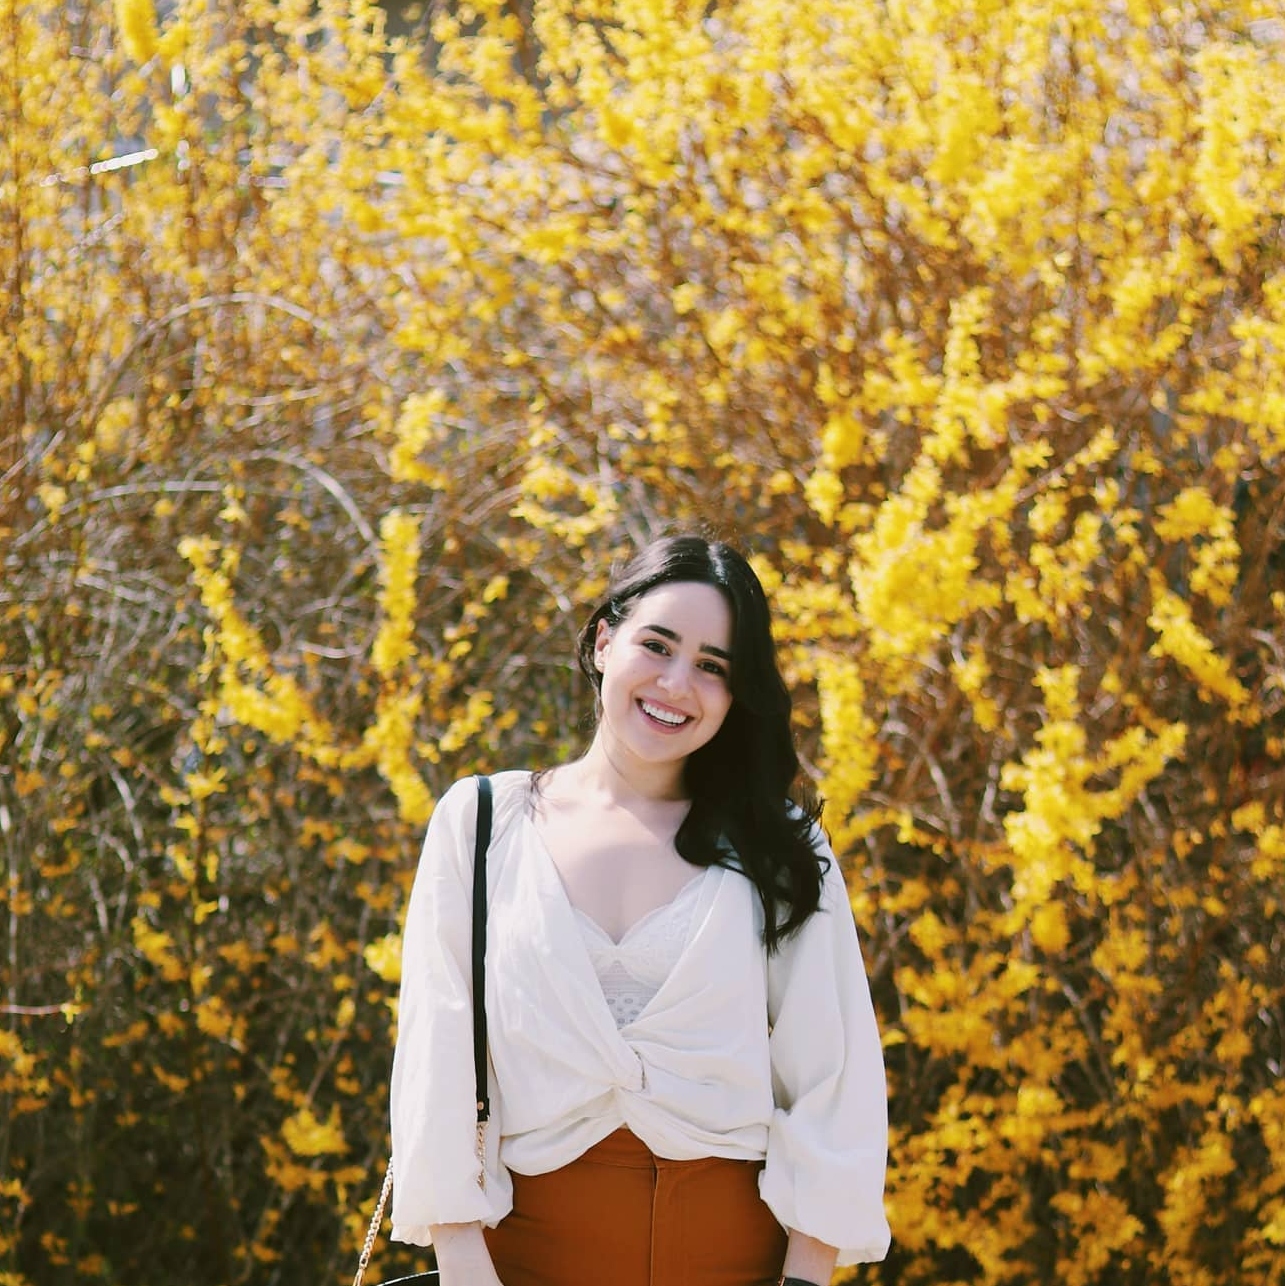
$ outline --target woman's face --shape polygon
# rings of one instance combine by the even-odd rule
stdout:
[[[613,628],[600,621],[595,642],[594,661],[602,676],[600,734],[614,752],[646,767],[680,763],[716,735],[731,705],[732,614],[724,594],[714,586],[697,582],[674,582],[661,585],[633,601],[627,618]]]

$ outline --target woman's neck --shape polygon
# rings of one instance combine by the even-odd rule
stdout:
[[[609,745],[597,734],[585,755],[562,768],[566,780],[582,790],[592,791],[621,806],[648,804],[685,803],[689,798],[684,781],[684,762],[649,764],[625,761],[625,757]]]

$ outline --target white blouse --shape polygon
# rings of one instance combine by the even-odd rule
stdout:
[[[511,1171],[532,1175],[560,1168],[624,1125],[658,1155],[679,1160],[711,1156],[765,1160],[759,1193],[781,1224],[839,1248],[838,1265],[883,1259],[891,1237],[882,1205],[887,1145],[886,1085],[875,1016],[842,875],[819,831],[817,849],[831,857],[819,911],[769,959],[762,946],[762,907],[751,882],[736,870],[714,866],[693,883],[691,921],[679,958],[635,1020],[617,1027],[574,911],[526,808],[529,773],[507,772],[494,776],[495,819],[488,859],[487,997],[491,1106],[484,1188],[477,1183],[470,970],[471,880],[477,792],[473,778],[458,782],[442,797],[430,821],[405,923],[399,1026],[390,1093],[394,1160],[393,1238],[427,1246],[432,1224],[478,1222],[494,1227],[512,1208]]]

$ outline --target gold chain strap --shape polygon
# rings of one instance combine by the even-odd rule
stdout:
[[[370,1223],[352,1286],[361,1286],[382,1221],[387,1200],[391,1190],[393,1175],[393,1164],[390,1158],[375,1212]]]

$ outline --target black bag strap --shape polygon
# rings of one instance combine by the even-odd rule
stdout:
[[[477,1119],[479,1126],[489,1120],[490,1110],[487,1071],[487,1024],[485,1002],[485,970],[487,907],[487,884],[486,861],[492,826],[492,791],[490,777],[480,774],[477,778],[478,790],[478,803],[473,876],[472,939],[472,982],[474,1059]]]

